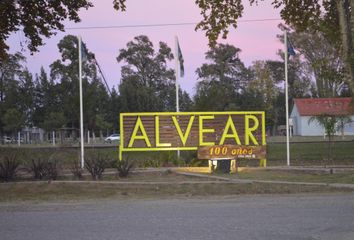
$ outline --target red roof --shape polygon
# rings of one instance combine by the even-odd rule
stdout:
[[[352,104],[352,98],[308,98],[304,99],[295,99],[294,101],[300,115],[301,116],[317,116],[322,114],[341,115],[354,115],[354,108]]]

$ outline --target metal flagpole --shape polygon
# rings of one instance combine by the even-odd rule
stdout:
[[[176,67],[175,69],[176,85],[176,112],[179,112],[179,93],[178,76],[178,72],[179,72],[178,70],[179,66],[180,62],[179,64],[178,45],[178,39],[176,35],[175,37],[175,54],[176,58],[175,56],[176,61],[174,62],[176,62],[175,67]]]
[[[83,100],[82,81],[82,55],[81,44],[82,46],[81,38],[82,37],[78,36],[78,42],[79,60],[79,80],[80,98],[80,138],[81,156],[81,168],[84,168],[84,141],[83,122]]]
[[[176,35],[175,37],[175,69],[176,87],[176,112],[179,112],[179,91],[178,78],[178,74],[179,62],[178,43],[178,39]],[[177,150],[177,154],[178,160],[180,157],[180,152],[181,151]]]
[[[289,136],[289,115],[288,96],[288,46],[287,31],[285,31],[284,34],[285,55],[285,94],[286,112],[286,140],[287,158],[287,166],[290,166],[290,155]]]

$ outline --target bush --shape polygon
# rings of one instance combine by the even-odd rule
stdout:
[[[17,173],[20,162],[17,158],[17,155],[15,154],[10,154],[12,155],[7,155],[1,158],[0,161],[0,180],[7,182],[13,180],[15,177]]]
[[[85,163],[85,167],[89,173],[90,173],[93,180],[100,180],[102,179],[102,175],[109,163],[110,162],[107,156],[103,156],[99,154],[94,154],[92,155],[87,157]]]
[[[59,174],[59,172],[58,161],[55,159],[51,159],[49,160],[48,160],[45,167],[46,167],[46,178],[52,180],[56,180]]]
[[[41,180],[45,179],[52,180],[56,180],[59,174],[58,162],[56,159],[50,158],[49,159],[40,157],[35,157],[37,158],[32,158],[27,164],[27,171],[31,173],[32,173],[34,179]]]
[[[45,164],[46,166],[46,162],[44,159],[38,158],[32,158],[27,164],[27,168],[28,172],[33,174],[33,178],[39,180],[41,180],[45,178],[46,174],[46,169]]]
[[[72,163],[71,169],[72,175],[73,173],[74,178],[79,180],[83,179],[83,168],[81,168],[81,167],[77,160],[74,160]]]
[[[131,162],[127,159],[124,160],[118,161],[116,165],[116,168],[118,172],[118,176],[123,178],[128,176],[130,171],[133,167],[134,166],[133,162]]]

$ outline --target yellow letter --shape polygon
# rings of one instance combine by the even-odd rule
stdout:
[[[139,116],[138,116],[133,132],[130,140],[128,146],[130,149],[133,145],[135,140],[144,140],[146,144],[147,147],[151,147],[151,144],[148,138],[146,131],[142,122]],[[140,128],[140,130],[142,135],[137,136],[137,133]]]
[[[251,139],[254,145],[259,145],[259,144],[256,139],[252,133],[253,131],[257,130],[258,126],[259,126],[259,122],[257,118],[255,116],[251,115],[246,115],[245,118],[245,145],[249,145]],[[254,121],[254,125],[251,129],[249,120],[251,119]]]
[[[199,116],[199,145],[202,146],[212,146],[216,144],[213,142],[204,142],[203,135],[205,133],[213,133],[216,131],[213,129],[204,129],[203,126],[203,121],[206,120],[210,120],[214,119],[214,116]]]
[[[231,116],[229,116],[229,117],[223,132],[219,145],[223,145],[224,143],[226,138],[233,138],[235,141],[237,145],[241,145],[241,143],[237,132]],[[232,132],[233,133],[228,134],[230,127]]]
[[[155,116],[155,139],[156,147],[170,147],[171,145],[171,143],[160,143],[160,133],[159,129],[160,127],[159,120],[159,116]]]
[[[194,114],[193,116],[190,117],[189,122],[186,129],[185,134],[183,134],[179,124],[177,120],[176,116],[172,116],[173,121],[179,136],[184,147],[189,136],[191,129],[192,126],[195,118]]]

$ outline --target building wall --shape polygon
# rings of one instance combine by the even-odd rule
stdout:
[[[322,136],[326,133],[325,132],[324,128],[315,120],[311,121],[311,123],[309,123],[310,116],[300,116],[300,115],[296,106],[295,104],[294,106],[290,116],[292,118],[293,124],[293,135],[302,136]],[[354,114],[351,118],[352,122],[348,124],[345,125],[344,130],[344,135],[354,135]],[[341,131],[337,131],[336,135],[342,135]]]
[[[301,137],[301,128],[302,130],[301,125],[300,116],[297,108],[295,104],[290,115],[291,120],[292,118],[293,126],[293,135],[300,135]]]
[[[311,117],[309,116],[302,116],[301,119],[300,123],[301,127],[301,130],[298,135],[303,136],[323,136],[325,135],[325,131],[323,127],[315,120],[311,121],[311,123],[308,122]],[[348,124],[346,124],[344,128],[344,135],[354,135],[354,122]],[[341,135],[341,131],[337,131],[336,135]],[[354,116],[351,116],[352,121],[354,121]]]
[[[302,116],[301,119],[301,125],[302,127],[301,132],[301,136],[323,136],[324,134],[324,128],[315,120],[314,120],[309,123],[309,121],[311,117],[309,116]]]

